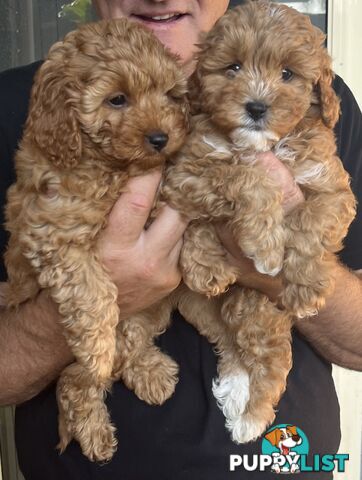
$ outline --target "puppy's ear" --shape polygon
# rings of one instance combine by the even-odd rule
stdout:
[[[188,96],[191,115],[195,115],[201,112],[201,103],[202,105],[201,98],[201,75],[198,69],[196,69],[189,79],[188,90]]]
[[[188,97],[190,105],[191,114],[194,115],[202,111],[203,96],[202,85],[202,79],[204,74],[203,69],[203,64],[207,55],[208,51],[210,47],[209,44],[213,42],[209,37],[207,33],[203,32],[199,36],[199,40],[197,44],[198,50],[197,54],[195,55],[196,65],[195,69],[193,73],[190,77],[188,83]]]
[[[331,60],[328,54],[324,52],[322,57],[320,78],[316,86],[316,92],[319,98],[319,102],[322,120],[327,127],[333,129],[338,120],[340,111],[340,102],[332,86],[332,83],[334,76],[331,65]]]
[[[47,59],[37,73],[32,91],[30,106],[30,112],[27,122],[28,133],[49,160],[57,167],[70,168],[77,164],[80,158],[82,147],[80,127],[76,115],[75,102],[71,95],[76,91],[71,74],[67,70],[67,58],[69,58],[69,48],[65,48],[63,43],[59,42],[53,46]]]
[[[287,426],[287,430],[293,435],[297,435],[297,427],[295,426],[289,425],[291,426]]]
[[[265,435],[264,437],[274,446],[276,446],[278,442],[278,429],[275,429]]]

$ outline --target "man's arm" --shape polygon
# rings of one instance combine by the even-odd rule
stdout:
[[[309,318],[295,319],[295,326],[310,343],[320,355],[330,362],[346,368],[362,371],[362,274],[354,272],[336,262],[334,273],[336,280],[335,288],[331,295],[327,298],[325,307],[319,311],[318,315]],[[238,248],[229,234],[224,229],[222,234],[219,230],[219,235],[230,255],[230,264],[238,266],[240,271],[238,283],[245,287],[257,289],[266,295],[273,301],[277,301],[283,287],[281,278],[261,274],[256,271],[252,261],[240,255]]]
[[[41,293],[37,298],[22,305],[16,310],[8,311],[1,305],[0,310],[0,405],[20,403],[29,399],[38,393],[56,378],[64,367],[72,361],[72,355],[63,336],[55,307],[45,294]],[[3,282],[0,287],[3,291],[7,287]]]
[[[110,276],[119,289],[120,318],[124,318],[149,306],[165,296],[177,286],[181,278],[178,268],[178,260],[182,242],[182,238],[186,225],[177,212],[168,207],[163,208],[158,217],[146,231],[144,227],[152,207],[160,179],[160,173],[155,172],[146,176],[132,179],[128,184],[128,189],[116,203],[110,215],[107,227],[103,232],[98,244],[100,257]],[[56,307],[43,291],[34,301],[27,302],[20,306],[17,311],[6,311],[4,307],[0,307],[0,405],[19,403],[31,398],[57,377],[63,368],[72,361],[73,357],[64,339]],[[2,288],[6,288],[6,284],[2,284]]]
[[[298,320],[294,323],[298,329],[319,353],[330,362],[334,363],[346,368],[362,371],[362,273],[353,273],[338,263],[335,267],[336,285],[333,294],[327,298],[326,305],[317,316]]]
[[[362,274],[352,272],[340,264],[336,262],[334,274],[336,279],[336,284],[333,293],[327,298],[325,307],[319,311],[318,315],[309,318],[295,319],[295,325],[316,351],[327,360],[340,366],[356,370],[362,371]],[[257,289],[269,297],[272,301],[277,301],[279,293],[283,290],[281,277],[272,277],[258,273],[255,269],[252,261],[241,256],[237,246],[233,242],[231,235],[224,231],[218,234],[229,252],[231,265],[238,266],[240,271],[238,283],[246,287]]]

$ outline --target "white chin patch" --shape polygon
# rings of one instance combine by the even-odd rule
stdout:
[[[251,128],[246,128],[243,127],[235,129],[230,136],[235,146],[239,148],[255,148],[256,151],[269,151],[272,147],[279,139],[273,132],[265,130],[254,130]]]

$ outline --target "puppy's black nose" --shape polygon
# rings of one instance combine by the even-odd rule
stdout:
[[[157,131],[159,132],[153,132],[146,136],[147,139],[150,144],[155,150],[160,151],[165,147],[167,143],[169,138],[167,134],[161,131]]]
[[[296,442],[298,442],[300,440],[300,436],[297,434],[293,435],[292,434],[292,439]]]
[[[265,114],[267,110],[267,106],[263,103],[259,102],[250,102],[246,104],[246,109],[249,115],[252,119],[257,120],[261,119]]]

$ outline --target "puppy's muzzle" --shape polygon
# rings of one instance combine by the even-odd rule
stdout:
[[[161,131],[157,131],[159,132],[153,132],[145,136],[147,141],[154,150],[160,151],[165,147],[168,142],[169,138],[167,134]]]
[[[245,107],[248,114],[252,119],[256,121],[259,120],[264,117],[266,112],[268,108],[264,103],[260,102],[248,102]]]

